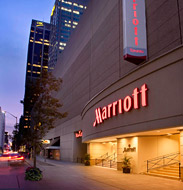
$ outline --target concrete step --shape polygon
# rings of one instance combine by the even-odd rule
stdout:
[[[172,176],[179,177],[179,172],[175,173],[172,173],[164,171],[151,171],[148,173],[153,174],[163,175]]]
[[[179,165],[177,164],[172,164],[174,165],[167,166],[160,168],[151,170],[146,174],[150,175],[162,177],[165,177],[171,179],[179,179]]]
[[[160,174],[150,173],[145,173],[148,175],[160,177],[171,179],[179,180],[179,177],[175,176],[172,176]]]

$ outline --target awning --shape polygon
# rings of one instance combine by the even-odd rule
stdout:
[[[60,150],[60,146],[49,146],[44,149],[46,149],[59,150]]]

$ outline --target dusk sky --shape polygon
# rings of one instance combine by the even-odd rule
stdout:
[[[23,113],[23,105],[19,102],[24,99],[25,81],[26,66],[27,56],[28,44],[31,22],[32,19],[49,22],[51,13],[55,0],[0,0],[0,107],[4,110],[18,117],[18,122],[20,117]],[[16,121],[14,117],[7,113],[6,116],[6,131],[11,132],[14,128],[15,123]]]

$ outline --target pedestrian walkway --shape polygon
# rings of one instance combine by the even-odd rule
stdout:
[[[104,168],[93,166],[85,166],[81,164],[64,162],[60,161],[50,160],[47,159],[45,163],[42,157],[38,157],[37,165],[43,172],[43,180],[34,182],[24,180],[24,175],[25,167],[23,171],[16,176],[8,175],[5,177],[0,176],[2,179],[6,179],[7,183],[12,181],[14,185],[8,184],[5,189],[10,189],[35,190],[81,190],[153,190],[183,190],[183,182],[162,178],[144,175],[128,174],[124,174],[120,171]],[[32,160],[27,160],[30,166],[33,164]],[[0,180],[0,188],[1,186],[1,179]]]
[[[107,168],[103,168],[94,166],[85,166],[81,164],[66,162],[46,159],[46,163],[43,158],[39,157],[37,158],[39,167],[43,170],[44,179],[40,183],[44,182],[45,188],[49,187],[55,189],[78,190],[82,189],[87,190],[142,190],[150,190],[154,189],[161,190],[183,190],[183,182],[162,178],[144,175],[132,174],[124,174],[120,171],[112,170]],[[43,165],[48,164],[50,165]]]

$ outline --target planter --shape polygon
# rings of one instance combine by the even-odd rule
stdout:
[[[39,168],[29,167],[26,169],[25,176],[25,180],[33,181],[37,181],[41,180],[43,176],[42,177],[42,172]]]
[[[123,173],[130,173],[130,168],[123,168]]]
[[[83,163],[85,163],[85,166],[90,166],[90,161],[87,160]]]

